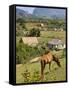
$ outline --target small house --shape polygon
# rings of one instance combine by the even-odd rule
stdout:
[[[60,28],[59,31],[64,31],[63,28]]]
[[[42,23],[39,25],[42,27],[44,27],[44,24]]]
[[[23,43],[28,45],[31,46],[36,46],[38,43],[37,37],[23,37],[21,38],[23,42]]]
[[[54,28],[54,31],[57,31],[57,28]]]
[[[65,48],[65,44],[59,39],[52,39],[52,40],[48,42],[48,45],[49,49],[55,49],[60,50]]]

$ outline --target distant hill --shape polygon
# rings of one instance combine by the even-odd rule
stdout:
[[[27,19],[31,20],[29,19],[34,19],[34,20],[38,18],[38,17],[25,11],[20,9],[16,8],[16,18],[24,18],[26,20]]]
[[[64,19],[65,19],[65,10],[63,9],[57,9],[45,8],[35,8],[33,12],[33,15],[41,17],[53,18]]]
[[[25,11],[20,9],[16,8],[16,16],[19,17],[31,17],[32,15]]]

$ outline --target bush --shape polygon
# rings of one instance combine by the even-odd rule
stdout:
[[[20,18],[15,21],[20,24],[18,25],[22,27],[22,29],[26,29],[25,22],[25,20]]]
[[[17,42],[16,47],[16,62],[17,64],[29,62],[30,59],[31,61],[31,59],[36,57],[39,56],[40,56],[46,53],[48,50],[46,47],[46,45],[42,44],[43,45],[38,45],[34,47],[29,46],[25,44],[20,40],[21,41]]]
[[[34,70],[34,71],[31,75],[31,72],[26,68],[22,74],[23,78],[23,82],[26,83],[32,82],[36,82],[40,81],[40,79],[39,76],[40,78],[39,71]]]
[[[28,69],[26,69],[23,74],[22,74],[24,79],[24,83],[28,83],[30,80],[30,73]]]
[[[25,23],[25,19],[19,18],[16,20],[17,23],[21,23],[19,24]]]
[[[33,82],[37,82],[41,79],[39,78],[40,76],[39,71],[34,70],[31,80]]]
[[[28,35],[35,37],[40,37],[40,30],[38,28],[34,28],[30,30],[30,34]]]
[[[37,55],[39,53],[37,49],[33,47],[31,47],[21,42],[19,44],[19,41],[16,45],[16,55],[17,59],[15,60],[17,60],[17,64],[20,63],[25,63],[26,62]]]

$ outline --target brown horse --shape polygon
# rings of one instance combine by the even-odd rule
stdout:
[[[41,64],[41,78],[43,81],[44,75],[44,69],[46,64],[49,64],[49,71],[50,69],[52,60],[53,61],[55,61],[60,68],[61,66],[59,60],[59,58],[55,55],[54,55],[50,52],[49,52],[46,54],[41,56],[41,60],[40,58]]]
[[[39,61],[41,62],[41,79],[42,81],[44,77],[44,73],[45,65],[48,64],[49,64],[49,70],[51,66],[51,62],[54,61],[56,62],[59,67],[61,67],[59,60],[59,58],[55,55],[53,55],[49,50],[48,53],[45,54],[35,59],[30,61],[31,63]]]

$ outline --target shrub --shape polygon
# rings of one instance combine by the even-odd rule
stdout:
[[[46,46],[47,45],[41,44],[43,45],[38,45],[34,47],[29,46],[25,44],[20,40],[21,41],[17,42],[16,47],[16,62],[17,64],[29,62],[30,59],[31,61],[31,59],[36,57],[39,56],[40,56],[46,53],[48,50]]]
[[[31,81],[36,82],[38,82],[40,80],[39,77],[39,71],[34,70]]]
[[[34,28],[30,30],[30,34],[28,35],[35,37],[39,37],[40,35],[40,30],[38,28]]]
[[[22,73],[24,79],[24,83],[28,83],[30,80],[30,73],[28,69],[27,69],[23,72],[25,73]]]

